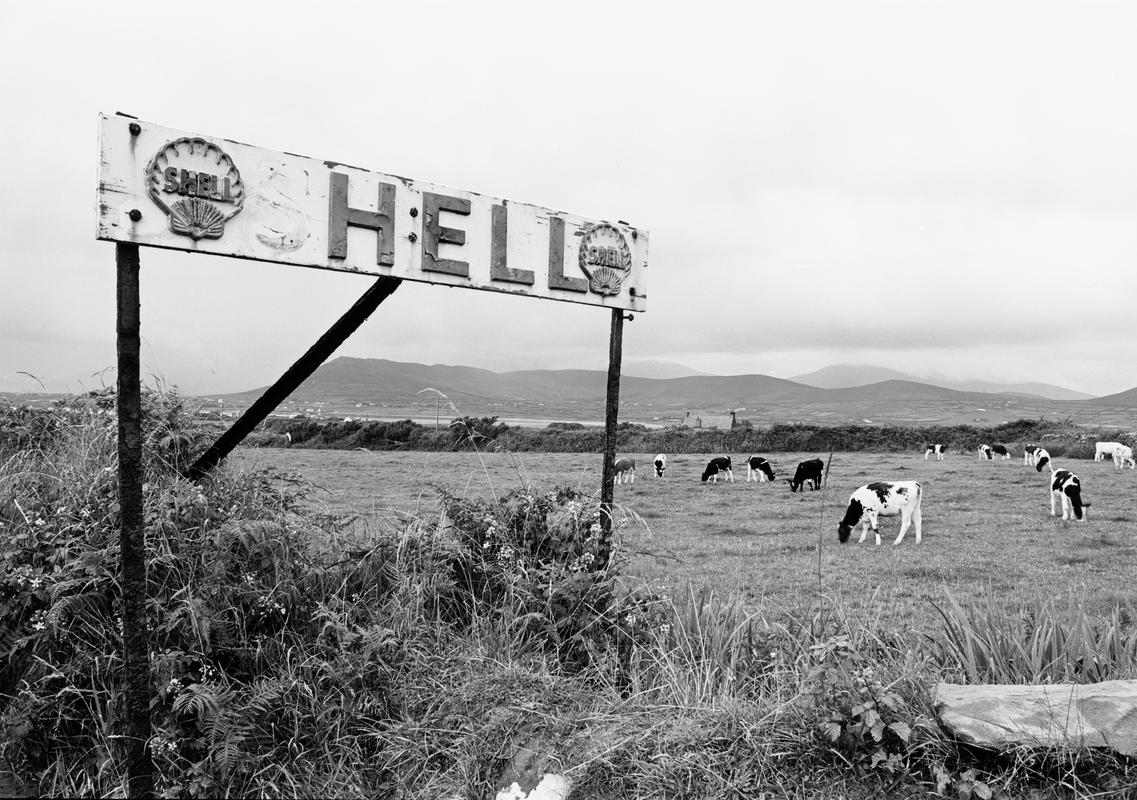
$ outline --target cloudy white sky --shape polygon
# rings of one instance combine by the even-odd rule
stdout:
[[[967,1],[597,2],[212,3],[21,3],[0,1],[0,150],[6,158],[0,204],[0,391],[38,390],[30,372],[52,390],[90,388],[115,379],[114,246],[94,239],[98,112],[127,112],[154,123],[635,225],[650,231],[649,310],[625,328],[625,360],[664,359],[719,374],[762,373],[785,377],[836,363],[868,363],[948,377],[1048,381],[1099,395],[1137,385],[1137,336],[1131,307],[1137,295],[1137,5],[1130,2]],[[237,391],[274,381],[372,283],[365,276],[142,249],[143,371],[192,393]],[[405,283],[338,354],[497,368],[605,368],[609,313],[594,307]]]

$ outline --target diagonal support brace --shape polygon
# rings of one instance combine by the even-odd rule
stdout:
[[[401,283],[402,279],[383,276],[379,278],[341,318],[302,356],[212,445],[208,448],[186,472],[186,476],[193,481],[200,480],[218,464],[282,402],[295,390],[338,348]]]

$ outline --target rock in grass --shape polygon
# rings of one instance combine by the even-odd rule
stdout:
[[[551,773],[547,773],[531,791],[525,792],[516,781],[511,786],[498,792],[495,800],[566,800],[571,787],[569,781],[563,776]]]
[[[1057,748],[1105,748],[1128,757],[1137,757],[1137,680],[1118,680],[1091,684],[1023,685],[964,685],[941,683],[935,687],[935,708],[941,724],[963,742],[994,749],[1018,746]]]

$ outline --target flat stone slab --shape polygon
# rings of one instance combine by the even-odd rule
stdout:
[[[1105,748],[1129,757],[1137,757],[1137,680],[1120,680],[1088,684],[1020,685],[963,685],[947,683],[937,684],[934,691],[934,705],[941,724],[962,741],[984,747],[996,749],[1018,746],[1057,748]]]

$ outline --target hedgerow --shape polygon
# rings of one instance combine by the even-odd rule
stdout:
[[[951,451],[973,453],[980,444],[1005,444],[1020,455],[1023,444],[1044,445],[1052,455],[1069,458],[1093,458],[1095,440],[1119,440],[1134,444],[1127,435],[1112,430],[1080,427],[1070,421],[1028,420],[1023,419],[989,428],[970,426],[912,426],[776,424],[762,429],[745,424],[730,430],[704,430],[680,427],[653,429],[634,423],[619,423],[616,444],[621,452],[652,453],[753,453],[829,451],[862,452],[921,451],[929,443],[945,443]],[[575,423],[552,423],[543,428],[510,427],[493,417],[467,418],[454,419],[446,429],[437,431],[408,420],[392,422],[294,420],[270,419],[264,424],[268,430],[291,434],[293,446],[343,449],[400,450],[455,450],[484,445],[516,452],[601,452],[605,441],[603,428]]]

